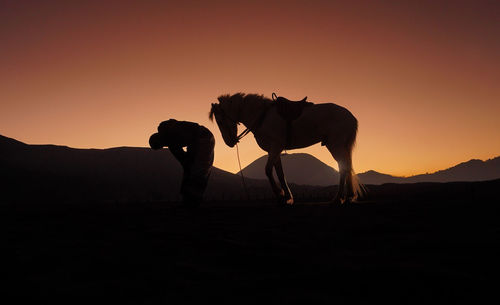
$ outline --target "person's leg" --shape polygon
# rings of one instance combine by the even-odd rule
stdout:
[[[192,165],[192,169],[190,179],[190,192],[191,196],[200,202],[202,201],[204,192],[205,192],[213,163],[214,159],[214,149],[215,141],[213,137],[203,137],[205,138],[200,138],[197,144],[196,150],[193,155],[194,157]]]
[[[184,168],[182,181],[181,186],[180,194],[181,194],[183,204],[187,204],[191,201],[190,198],[190,191],[191,187],[190,185],[191,183],[190,178],[191,174],[189,168]]]

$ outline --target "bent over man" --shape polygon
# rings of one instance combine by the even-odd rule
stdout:
[[[190,206],[196,206],[201,203],[207,184],[214,158],[214,151],[215,141],[213,135],[207,128],[196,123],[185,121],[178,121],[174,119],[170,119],[161,123],[158,127],[158,132],[150,136],[149,143],[151,148],[156,150],[164,147],[168,147],[173,156],[179,161],[183,169],[183,175],[181,189],[183,203]],[[185,152],[182,147],[186,147]]]

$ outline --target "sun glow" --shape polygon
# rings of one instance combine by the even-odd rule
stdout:
[[[197,122],[209,128],[216,135],[215,166],[231,172],[238,172],[235,151],[224,144],[216,125],[208,120],[207,113],[219,95],[239,92],[263,94],[270,97],[272,91],[295,100],[307,96],[313,102],[333,102],[348,108],[359,120],[359,131],[354,156],[354,166],[357,172],[372,170],[402,176],[431,172],[473,158],[488,159],[500,154],[500,144],[498,140],[500,101],[499,29],[494,13],[497,4],[453,3],[453,9],[440,14],[448,4],[440,3],[398,4],[354,4],[319,1],[313,5],[291,0],[287,7],[261,2],[247,3],[224,1],[211,4],[179,2],[138,4],[132,1],[88,3],[53,2],[24,4],[13,2],[2,4],[0,19],[2,46],[0,50],[0,134],[32,144],[48,143],[83,148],[104,148],[118,146],[147,146],[148,137],[161,121],[171,118]],[[249,135],[239,144],[243,167],[264,154]],[[310,153],[331,166],[337,166],[325,147],[316,145],[299,151]]]

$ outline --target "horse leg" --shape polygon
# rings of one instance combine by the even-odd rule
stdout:
[[[284,201],[285,197],[285,193],[284,190],[279,187],[274,179],[272,171],[273,168],[275,163],[281,152],[282,151],[274,152],[274,151],[268,153],[268,159],[265,168],[266,177],[267,176],[273,191],[280,201]]]
[[[338,191],[335,197],[332,201],[332,203],[337,205],[342,203],[346,203],[351,200],[345,198],[352,198],[353,192],[351,185],[352,175],[352,165],[350,161],[349,152],[341,145],[335,145],[327,142],[326,146],[334,158],[337,162],[339,167],[339,175],[340,173]],[[345,193],[347,187],[347,197]]]
[[[275,168],[278,179],[280,182],[281,186],[285,193],[286,204],[293,205],[294,203],[294,199],[286,181],[283,170],[280,156],[279,155],[274,166]]]
[[[346,176],[344,172],[343,171],[339,171],[339,184],[337,193],[333,199],[332,198],[331,204],[335,205],[339,205],[343,203],[344,197],[344,193],[346,180]]]
[[[352,203],[352,200],[353,202],[355,196],[355,192],[353,186],[353,175],[352,166],[347,167],[349,168],[345,175],[346,175],[345,185],[346,187],[346,194],[345,198],[346,198],[344,203]],[[350,159],[350,157],[348,161],[349,163]]]

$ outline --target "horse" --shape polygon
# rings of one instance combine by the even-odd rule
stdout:
[[[272,100],[259,94],[251,94],[237,93],[232,95],[226,94],[218,97],[218,103],[212,103],[209,115],[211,122],[215,119],[225,143],[230,147],[234,147],[242,137],[252,131],[259,147],[269,154],[265,168],[265,172],[274,193],[281,203],[291,205],[295,202],[284,175],[280,155],[283,150],[302,148],[321,142],[321,145],[326,147],[338,164],[340,174],[338,191],[335,197],[331,200],[331,204],[339,205],[351,202],[361,195],[362,187],[353,169],[352,162],[352,153],[355,143],[359,123],[349,110],[333,103],[311,104],[301,110],[301,114],[289,124],[279,113],[277,105],[279,101]],[[237,126],[241,123],[247,128],[239,136],[237,132]],[[272,174],[274,168],[281,186],[278,186]]]

